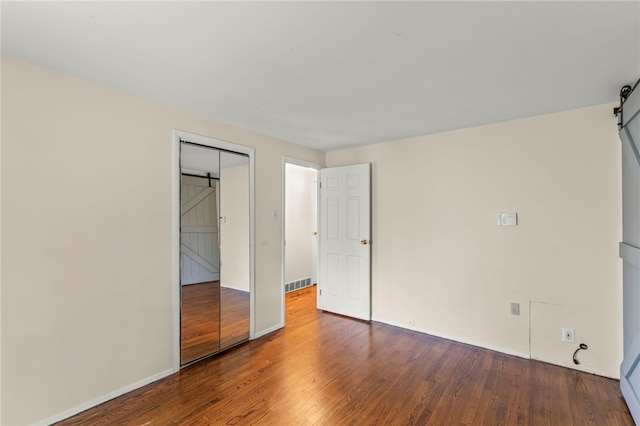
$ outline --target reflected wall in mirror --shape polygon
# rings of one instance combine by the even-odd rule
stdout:
[[[226,152],[213,148],[182,142],[180,149],[181,182],[180,193],[180,277],[181,299],[180,322],[180,364],[184,365],[222,350],[248,339],[250,313],[249,290],[249,160],[245,155]]]
[[[221,217],[220,225],[221,231],[221,275],[220,279],[221,317],[220,343],[222,348],[229,347],[249,338],[250,300],[249,296],[250,284],[249,268],[250,264],[249,245],[249,158],[243,155],[226,152],[220,152],[220,191]]]

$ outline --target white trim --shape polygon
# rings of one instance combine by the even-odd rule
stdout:
[[[247,155],[251,157],[254,155],[255,149],[251,147],[230,142],[214,138],[185,131],[177,129],[174,130],[178,144],[180,138],[209,147],[218,148],[238,153]]]
[[[176,129],[174,129],[173,134],[172,183],[173,216],[172,231],[172,256],[173,288],[174,336],[173,347],[174,364],[179,370],[180,362],[180,253],[179,247],[180,243],[179,227],[180,221],[180,202],[179,198],[180,182],[180,138],[185,140],[214,148],[218,148],[247,155],[249,159],[249,245],[250,268],[249,273],[250,283],[250,339],[255,339],[255,212],[255,186],[254,182],[255,176],[255,148]]]
[[[283,164],[292,164],[300,166],[314,169],[319,170],[325,167],[325,166],[303,160],[302,160],[287,156],[283,156]]]
[[[629,380],[621,370],[620,377],[620,388],[623,395],[625,401],[632,401],[637,402],[639,401],[638,396],[635,391]],[[631,414],[633,418],[636,423],[640,422],[640,405],[632,403],[627,405]]]
[[[43,420],[33,423],[37,425],[50,425],[68,418],[103,403],[159,380],[178,372],[178,369],[172,368],[146,378],[132,384],[123,387],[107,394],[81,404],[63,412],[55,415]]]
[[[249,247],[250,265],[250,334],[249,338],[252,340],[255,339],[255,292],[256,294],[255,287],[255,156],[254,149],[251,147],[249,155],[249,169],[250,175],[249,179],[250,195],[249,207],[250,211],[249,221],[250,221],[249,237],[250,249]]]
[[[623,261],[631,264],[636,267],[640,267],[640,249],[624,242],[619,242],[619,256]]]
[[[259,338],[266,335],[274,332],[279,330],[283,328],[283,324],[279,324],[261,331],[255,335],[255,339]]]
[[[180,270],[180,177],[180,135],[178,131],[174,129],[172,137],[172,190],[172,245],[171,249],[172,253],[171,269],[172,273],[172,300],[173,322],[173,367],[176,371],[180,369],[180,309],[181,299]]]
[[[601,370],[581,365],[579,367],[574,364],[570,363],[564,363],[560,361],[552,359],[546,359],[540,358],[533,354],[532,353],[531,359],[537,361],[562,367],[578,371],[580,371],[596,375],[613,379],[617,380],[621,379],[617,375],[619,371],[608,372],[610,371]]]
[[[321,165],[287,156],[283,156],[281,168],[282,168],[282,196],[281,215],[282,225],[281,248],[281,277],[280,281],[281,293],[281,315],[280,324],[274,327],[281,328],[285,326],[285,293],[284,289],[285,281],[285,249],[286,213],[285,209],[286,205],[286,164],[291,164],[314,169],[318,171],[325,167]],[[266,334],[264,331],[260,335]],[[316,206],[320,206],[318,202]]]
[[[415,327],[407,327],[401,324],[393,322],[382,320],[378,318],[372,318],[372,321],[380,322],[386,324],[405,329],[422,333],[441,338],[490,350],[498,352],[523,358],[530,359],[530,355],[527,353],[518,352],[507,348],[490,345],[484,344],[486,343],[461,338],[456,336],[446,335],[434,332],[433,331]]]

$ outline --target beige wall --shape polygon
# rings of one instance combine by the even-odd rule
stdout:
[[[255,148],[256,334],[279,327],[281,319],[281,250],[282,222],[271,219],[271,210],[282,205],[282,155],[324,164],[324,154],[40,67],[2,57],[2,391],[2,424],[25,424],[51,418],[149,378],[172,370],[173,362],[172,249],[172,132],[175,128]]]
[[[311,277],[311,247],[313,235],[312,212],[312,186],[317,177],[317,171],[312,169],[292,164],[286,164],[285,205],[285,238],[286,242],[285,251],[285,283]]]
[[[243,291],[250,291],[250,281],[249,266],[250,262],[249,247],[249,159],[246,157],[246,165],[242,165],[230,167],[221,167],[219,184],[220,190],[220,215],[224,218],[220,223],[221,237],[220,257],[221,265],[221,286]],[[230,154],[222,152],[221,164]]]
[[[578,110],[328,153],[327,167],[366,162],[372,162],[373,319],[517,355],[529,356],[530,327],[533,357],[574,367],[570,357],[580,341],[587,343],[590,349],[581,355],[581,369],[616,378],[622,355],[621,294],[621,262],[618,257],[618,243],[621,238],[621,195],[620,146],[611,104]],[[520,224],[516,227],[497,227],[496,214],[502,211],[517,211]],[[561,342],[561,327],[575,328],[576,344]],[[510,316],[509,302],[520,302],[521,316]]]
[[[172,369],[173,362],[172,251],[172,130],[176,128],[256,148],[256,333],[278,328],[281,318],[281,220],[272,220],[272,209],[282,206],[282,155],[324,164],[324,154],[19,61],[2,58],[2,249],[2,424],[23,424],[47,419]],[[580,340],[590,344],[580,368],[615,377],[621,357],[621,277],[617,249],[621,231],[619,143],[610,104],[596,107],[326,154],[328,166],[367,162],[373,163],[373,309],[374,319],[524,356],[532,355],[543,360],[565,364]],[[512,228],[495,226],[495,214],[500,211],[518,211],[521,225]],[[576,328],[576,345],[560,343],[560,327]],[[521,303],[521,316],[509,316],[510,301]]]

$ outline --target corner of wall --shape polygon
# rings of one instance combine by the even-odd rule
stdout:
[[[613,352],[621,358],[621,349],[618,344],[621,339],[621,331],[612,331],[605,325],[616,324],[616,314],[612,312],[588,310],[575,307],[531,301],[531,325],[530,329],[531,357],[533,359],[612,378],[619,379],[619,369],[609,361]],[[562,335],[563,329],[569,329],[573,332],[574,342],[563,341]],[[573,363],[573,355],[582,343],[587,345],[587,350],[580,350],[576,357],[580,364]]]
[[[615,118],[611,113],[612,102],[573,110],[331,152],[326,156],[329,167],[364,162],[372,163],[373,214],[372,279],[374,316],[390,323],[508,353],[530,353],[532,358],[610,377],[618,377],[622,350],[622,282],[618,246],[621,236],[621,158]],[[518,226],[496,226],[496,212],[518,212]],[[568,326],[575,330],[575,345],[561,342],[561,329]],[[573,364],[572,354],[582,341],[590,348],[579,352],[580,365]],[[509,302],[520,302],[521,316],[509,315]]]

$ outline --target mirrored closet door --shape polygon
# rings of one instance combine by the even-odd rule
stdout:
[[[180,148],[181,186],[180,191],[180,279],[181,297],[180,330],[181,366],[221,351],[249,338],[249,160],[245,155],[220,150],[183,141]]]
[[[221,276],[220,280],[221,316],[220,341],[222,347],[228,347],[249,338],[250,289],[249,270],[249,160],[247,156],[226,152],[220,152],[221,218],[220,223],[221,231]]]

